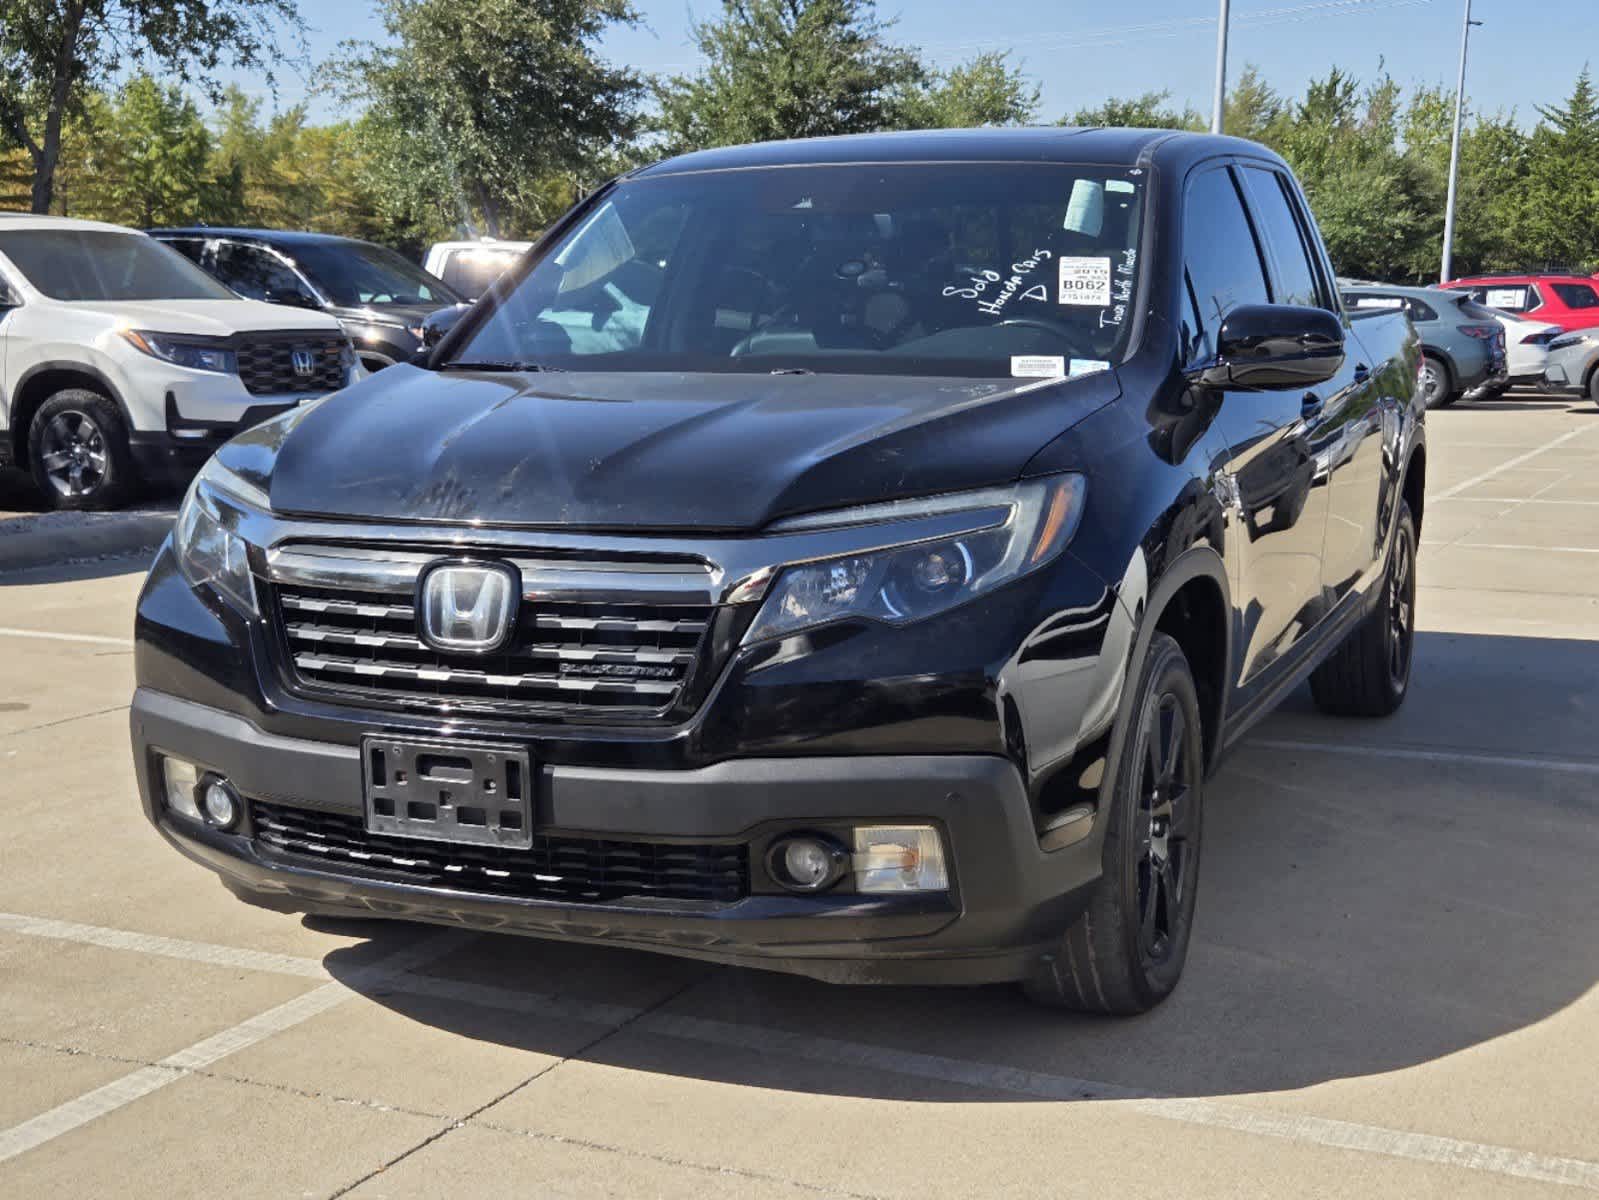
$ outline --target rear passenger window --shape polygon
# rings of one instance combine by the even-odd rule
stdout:
[[[1196,359],[1215,354],[1215,332],[1222,318],[1236,306],[1269,303],[1269,294],[1259,252],[1232,175],[1226,168],[1211,169],[1193,179],[1186,194],[1183,219],[1183,242],[1186,268],[1200,325],[1190,339]]]
[[[1591,285],[1574,283],[1553,283],[1549,285],[1560,299],[1571,309],[1588,309],[1599,308],[1599,296]]]
[[[1274,266],[1275,299],[1277,303],[1325,307],[1316,272],[1301,228],[1277,172],[1257,167],[1246,167],[1241,170],[1259,229],[1269,249]]]

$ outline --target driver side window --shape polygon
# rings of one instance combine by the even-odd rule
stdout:
[[[245,298],[303,307],[318,307],[317,302],[293,270],[267,251],[253,246],[224,242],[216,248],[214,272],[218,279],[235,292]]]
[[[1192,363],[1214,356],[1216,332],[1224,316],[1237,306],[1269,303],[1269,294],[1260,251],[1230,169],[1216,166],[1191,179],[1184,201],[1183,222],[1184,265],[1192,299],[1184,304],[1184,325],[1195,321],[1196,327],[1187,331]]]

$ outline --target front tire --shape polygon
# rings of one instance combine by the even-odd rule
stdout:
[[[1151,1010],[1174,990],[1182,972],[1193,924],[1198,878],[1204,773],[1202,725],[1197,692],[1189,665],[1176,640],[1158,633],[1150,645],[1138,680],[1131,727],[1120,756],[1104,840],[1101,877],[1094,886],[1088,907],[1024,988],[1030,999],[1045,1005],[1115,1015],[1132,1015]]]
[[[1417,536],[1409,505],[1401,501],[1398,523],[1384,576],[1381,602],[1310,677],[1312,695],[1320,710],[1333,716],[1387,717],[1399,708],[1408,693],[1414,645]]]
[[[126,427],[117,406],[103,394],[73,387],[55,393],[40,406],[29,425],[28,440],[29,464],[36,485],[53,508],[68,510],[99,510],[117,507],[131,491],[132,467]]]

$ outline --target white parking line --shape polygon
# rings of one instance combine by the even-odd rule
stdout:
[[[6,627],[0,627],[0,636],[118,646],[124,648],[133,646],[133,639],[106,636]]]
[[[355,994],[344,983],[330,982],[103,1086],[0,1132],[0,1164],[125,1106],[223,1058],[321,1014],[351,998]],[[450,953],[469,940],[453,930],[432,935],[360,972],[362,986],[388,983],[391,979]],[[93,931],[94,936],[66,938],[101,945],[113,944],[102,935],[114,935],[122,931],[77,927]],[[206,947],[195,961],[220,962],[226,955],[227,947]],[[18,932],[31,932],[13,921],[7,926]],[[169,943],[162,952],[172,955],[177,943]],[[61,931],[42,936],[60,937]]]
[[[1241,744],[1246,747],[1450,764],[1512,767],[1518,769],[1541,769],[1559,772],[1599,775],[1599,760],[1565,759],[1508,753],[1486,753],[1464,750],[1441,750],[1412,747],[1385,746],[1354,742],[1342,743],[1251,737]]]
[[[1080,1078],[737,1023],[526,993],[515,989],[409,974],[410,970],[440,956],[436,936],[349,978],[362,988],[381,981],[392,992],[432,996],[516,1013],[551,1014],[615,1025],[636,1017],[629,1030],[700,1044],[855,1067],[1053,1101],[1110,1100],[1154,1118],[1511,1177],[1599,1190],[1599,1162],[1528,1152],[1491,1144],[1195,1098],[1174,1097]],[[78,1127],[244,1047],[326,1011],[353,993],[336,981],[0,1134],[0,1161]],[[316,961],[11,914],[0,914],[0,930],[167,956],[301,975]]]
[[[1486,550],[1586,554],[1599,554],[1599,547],[1544,546],[1520,544],[1484,543],[1471,543],[1458,540],[1447,544],[1453,548],[1465,550]]]
[[[1472,488],[1566,443],[1590,431],[1586,428],[1572,430],[1509,460],[1438,493],[1427,496],[1429,502],[1448,500]]]

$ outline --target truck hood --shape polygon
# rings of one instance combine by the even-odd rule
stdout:
[[[237,333],[286,330],[339,332],[341,328],[335,319],[321,312],[286,307],[242,299],[87,302],[81,307],[104,315],[127,327],[157,332],[223,337]]]
[[[333,396],[279,431],[266,428],[223,451],[224,462],[258,478],[269,473],[271,508],[280,513],[341,518],[614,529],[756,529],[781,516],[866,502],[975,488],[1013,481],[1044,444],[1119,394],[1113,370],[1059,381],[804,375],[597,373],[551,374],[437,373],[401,364]]]

